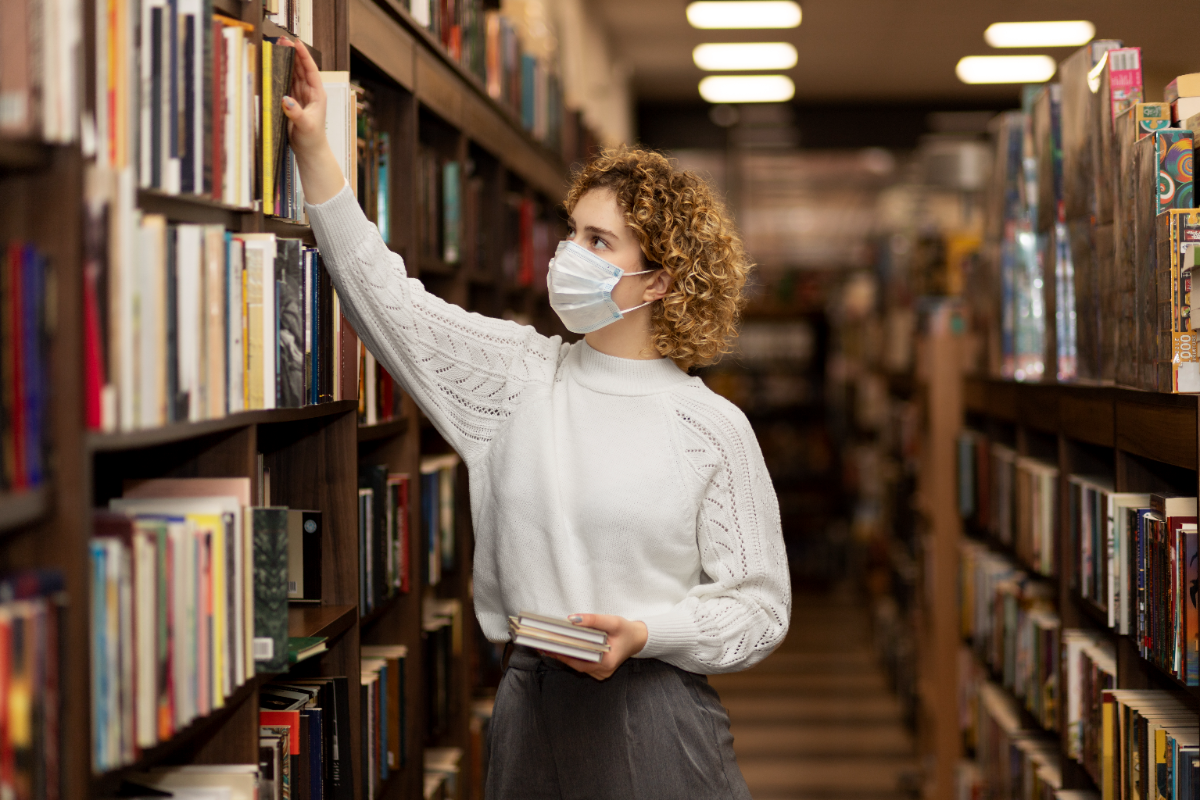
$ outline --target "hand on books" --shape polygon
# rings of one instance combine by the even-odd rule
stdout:
[[[626,660],[642,650],[648,639],[648,630],[645,623],[614,615],[578,614],[568,618],[576,624],[601,630],[608,634],[608,643],[611,648],[601,661],[593,663],[550,653],[544,654],[556,658],[579,672],[587,674],[598,680],[604,680],[611,676]]]
[[[282,110],[288,120],[289,143],[295,155],[307,203],[317,205],[337,195],[345,184],[345,179],[325,135],[327,97],[320,71],[303,42],[280,37],[277,45],[290,46],[296,50],[290,92],[282,101]]]

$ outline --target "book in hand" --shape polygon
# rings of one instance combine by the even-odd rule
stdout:
[[[513,643],[594,663],[599,662],[611,648],[607,643],[607,634],[596,629],[573,625],[569,620],[522,613],[519,617],[510,617],[510,631]],[[554,631],[528,625],[527,621],[537,622],[545,626],[555,625]],[[597,635],[603,638],[595,642]]]

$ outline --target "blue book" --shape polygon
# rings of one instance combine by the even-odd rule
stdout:
[[[324,750],[323,717],[324,711],[320,709],[306,709],[301,711],[301,715],[308,719],[308,736],[307,740],[308,752],[300,757],[308,759],[311,797],[316,798],[324,798]]]
[[[535,125],[536,113],[536,70],[537,66],[536,57],[526,53],[521,55],[521,118],[522,126],[527,130],[532,131]]]

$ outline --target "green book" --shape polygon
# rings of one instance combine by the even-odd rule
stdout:
[[[327,637],[289,637],[287,644],[287,656],[289,664],[294,664],[327,650]]]
[[[251,509],[254,567],[254,629],[253,652],[257,673],[285,672],[288,667],[288,516],[286,507],[256,507]]]

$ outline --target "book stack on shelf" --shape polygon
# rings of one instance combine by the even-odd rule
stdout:
[[[520,42],[519,23],[509,18],[509,61],[493,61],[505,92],[488,94],[487,14],[479,4],[438,5],[434,36],[415,22],[406,2],[285,0],[240,4],[226,0],[101,4],[93,24],[72,0],[17,0],[0,8],[0,207],[7,221],[0,275],[1,562],[30,569],[0,583],[0,646],[8,695],[0,731],[27,731],[28,737],[0,736],[0,795],[103,799],[147,788],[206,798],[417,798],[428,773],[455,796],[481,796],[482,766],[469,758],[472,702],[495,688],[477,683],[466,489],[460,467],[385,369],[362,347],[344,316],[308,224],[280,100],[290,81],[292,35],[307,43],[327,85],[329,140],[359,202],[410,272],[445,299],[497,316],[508,313],[555,333],[535,259],[548,260],[567,168],[595,139],[576,113],[563,113],[552,62]],[[422,187],[418,146],[436,155],[432,187]],[[433,190],[428,236],[415,226],[423,194]]]
[[[1158,392],[1200,392],[1200,362],[1194,354],[1190,286],[1194,243],[1187,234],[1199,223],[1191,168],[1200,116],[1190,114],[1199,103],[1195,74],[1177,76],[1159,99],[1146,96],[1143,79],[1143,50],[1113,39],[1092,41],[1062,62],[1057,83],[1026,89],[1021,110],[1000,115],[992,126],[996,165],[988,191],[989,218],[984,251],[993,268],[980,272],[993,282],[981,287],[996,305],[986,336],[997,343],[1002,357],[990,367],[993,374],[1025,381],[1100,381]]]
[[[1196,499],[1177,490],[1196,486],[1195,450],[1186,458],[1192,469],[1178,469],[1181,459],[1162,452],[1165,464],[1153,460],[1155,446],[1145,437],[1125,440],[1137,457],[1116,446],[1120,428],[1112,395],[1102,400],[1095,389],[1063,390],[1060,396],[1025,387],[994,403],[980,390],[1003,383],[968,382],[968,427],[958,439],[956,503],[967,538],[960,542],[960,631],[964,640],[958,673],[964,751],[974,758],[957,771],[958,792],[1033,798],[1050,791],[1089,793],[1104,800],[1141,797],[1187,798],[1196,776],[1200,677],[1200,638],[1196,631]],[[1046,515],[1043,504],[1017,501],[1022,480],[1033,481],[1041,474],[1055,476],[1045,485],[1053,510]],[[1045,544],[1055,556],[1048,561],[1019,544],[1021,530],[1048,520]],[[1131,437],[1157,405],[1140,407],[1127,400],[1123,407]],[[1108,427],[1095,432],[1065,409],[1083,410],[1088,402]],[[1158,764],[1156,786],[1139,784],[1146,764]],[[1057,464],[1034,458],[1058,451]],[[1120,729],[1119,714],[1126,714],[1130,727]]]

